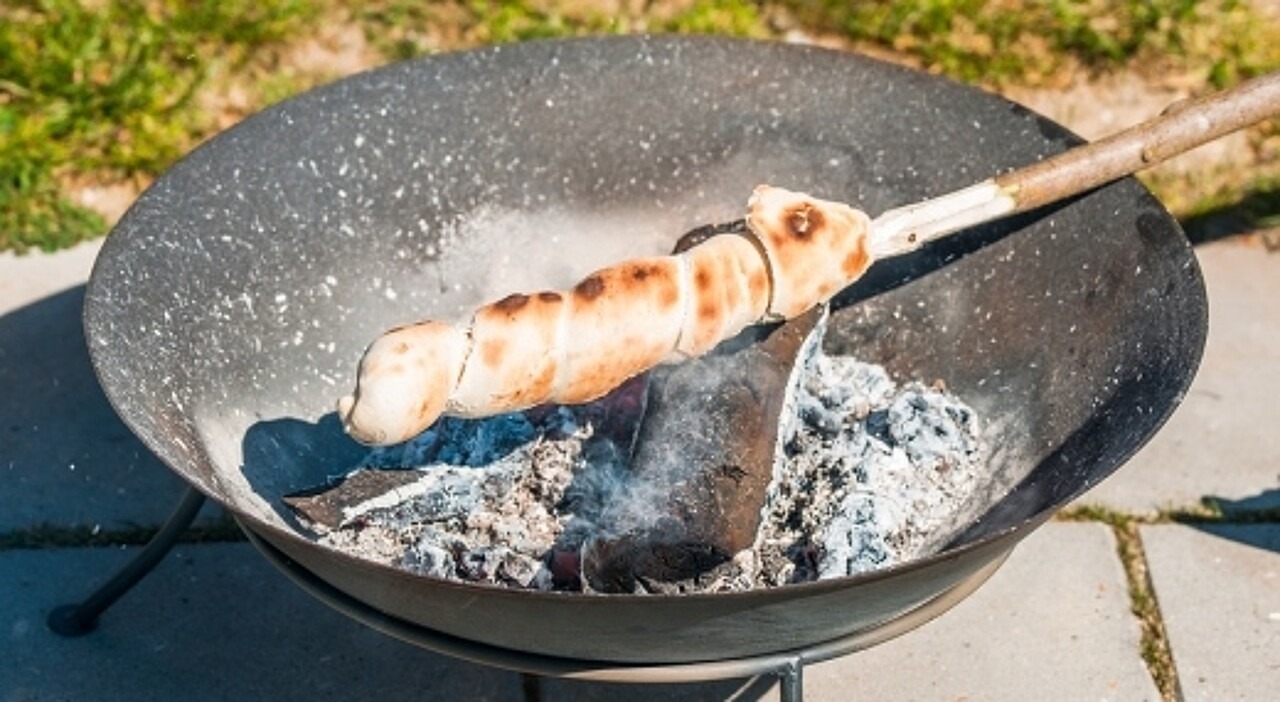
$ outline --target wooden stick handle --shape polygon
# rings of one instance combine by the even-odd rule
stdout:
[[[1033,165],[996,177],[995,182],[1017,200],[1017,211],[1029,210],[1093,188],[1152,166],[1230,133],[1252,125],[1280,113],[1280,72],[1256,78],[1225,91],[1173,104],[1157,117],[1095,142],[1081,146]]]
[[[1247,81],[1229,90],[1173,104],[1159,116],[1098,141],[1075,148],[1035,164],[1006,173],[970,187],[929,200],[888,211],[873,221],[872,256],[880,258],[908,253],[927,242],[953,232],[1016,213],[1027,211],[1083,192],[1157,164],[1196,147],[1276,115],[1280,115],[1280,71]]]

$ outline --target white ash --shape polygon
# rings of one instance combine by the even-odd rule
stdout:
[[[356,471],[372,467],[410,469],[422,475],[418,480],[345,510],[343,523],[332,531],[309,525],[322,535],[321,541],[370,559],[439,577],[543,589],[551,588],[550,572],[542,561],[571,516],[557,508],[575,475],[584,469],[593,428],[581,411],[563,407],[544,414],[536,421],[521,413],[474,421],[446,418],[406,444],[372,450]]]
[[[972,410],[944,391],[913,382],[898,388],[882,367],[846,357],[818,355],[807,365],[805,378],[796,399],[798,420],[785,440],[782,465],[777,466],[766,504],[756,551],[765,562],[785,563],[779,568],[762,568],[756,578],[766,585],[852,575],[908,561],[936,550],[963,525],[955,524],[957,508],[967,502],[979,488],[980,448],[977,419]]]
[[[755,545],[694,582],[673,583],[657,591],[672,592],[740,590],[856,574],[901,563],[934,552],[965,525],[955,522],[978,491],[981,454],[975,413],[946,391],[912,382],[898,387],[881,366],[819,353],[808,359],[784,430],[782,448]],[[609,535],[608,504],[628,490],[623,450],[596,431],[600,413],[589,405],[476,420],[445,419],[403,446],[373,450],[356,470],[372,467],[416,470],[422,478],[346,510],[342,526],[319,534],[321,542],[365,558],[441,578],[521,588],[549,589],[581,587],[564,577],[565,553],[571,553],[593,534]]]

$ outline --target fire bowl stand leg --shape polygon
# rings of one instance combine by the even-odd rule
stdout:
[[[109,580],[100,586],[81,602],[59,606],[49,613],[46,625],[57,634],[69,637],[81,636],[96,629],[98,617],[147,575],[174,546],[194,520],[205,501],[204,495],[195,488],[188,488],[166,522],[136,557],[122,568]]]
[[[804,702],[803,675],[803,660],[798,656],[786,661],[773,671],[752,676],[745,686],[737,691],[730,699],[737,699],[746,690],[755,688],[764,676],[775,676],[779,683],[779,702]],[[530,672],[520,672],[523,702],[542,702],[542,675]]]
[[[804,693],[803,684],[803,663],[798,657],[789,662],[776,673],[779,680],[781,702],[803,702]]]

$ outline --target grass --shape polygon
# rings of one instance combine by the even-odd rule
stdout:
[[[1170,702],[1182,699],[1178,677],[1167,632],[1158,605],[1137,523],[1131,518],[1121,517],[1110,522],[1117,545],[1117,554],[1123,566],[1129,586],[1130,607],[1141,628],[1140,653],[1162,698]]]
[[[834,28],[853,41],[889,47],[916,57],[926,68],[964,80],[990,84],[1052,84],[1078,68],[1096,72],[1129,66],[1197,72],[1218,88],[1280,65],[1279,30],[1259,22],[1246,3],[1235,0],[1054,0],[1039,2],[971,0],[893,0],[871,3],[851,3],[840,0],[794,0],[785,3],[805,25],[816,28]]]
[[[80,3],[69,0],[13,0],[0,9],[0,249],[57,248],[103,233],[103,219],[68,198],[67,181],[86,176],[102,180],[152,177],[209,132],[213,124],[197,107],[195,96],[213,69],[236,70],[256,47],[305,31],[319,14],[304,0],[224,0]]]
[[[592,2],[540,0],[376,0],[350,7],[335,0],[97,0],[11,0],[0,7],[0,250],[59,249],[103,233],[110,222],[78,202],[76,194],[85,185],[127,183],[140,188],[202,139],[241,115],[335,76],[290,66],[287,50],[336,26],[351,25],[362,30],[374,63],[484,44],[578,35],[647,32],[709,33],[777,39],[792,30],[894,55],[929,70],[988,86],[1057,84],[1078,73],[1129,70],[1185,75],[1192,84],[1219,87],[1280,66],[1280,27],[1264,21],[1242,0],[886,0],[851,4],[840,0],[669,0]],[[1158,195],[1175,197],[1192,186],[1201,189],[1183,205],[1186,211],[1207,211],[1234,191],[1261,192],[1237,176],[1214,193],[1197,178],[1156,184]],[[232,84],[248,95],[228,119],[209,107],[209,96],[227,92]],[[1250,200],[1254,219],[1266,220],[1277,213],[1269,198]]]
[[[651,32],[668,32],[741,36],[763,38],[775,35],[764,19],[763,4],[746,0],[695,0],[691,2],[649,2],[639,11],[620,7],[609,9],[609,5],[626,3],[549,2],[541,0],[508,0],[504,2],[469,0],[423,3],[413,0],[382,0],[366,4],[356,12],[354,19],[364,27],[367,36],[384,57],[390,60],[405,59],[440,51],[479,45],[575,36]]]
[[[1252,180],[1233,188],[1214,184],[1210,190],[1201,194],[1187,209],[1181,222],[1192,242],[1209,241],[1261,229],[1280,229],[1280,167],[1254,176]],[[1156,183],[1157,190],[1170,189],[1167,185]],[[1182,190],[1192,190],[1194,185]]]
[[[1110,526],[1116,543],[1116,551],[1125,573],[1128,586],[1131,612],[1140,624],[1140,654],[1163,700],[1170,702],[1181,699],[1180,687],[1171,649],[1152,583],[1138,527],[1145,521],[1131,515],[1093,506],[1086,506],[1062,511],[1057,518],[1061,520],[1099,522]]]

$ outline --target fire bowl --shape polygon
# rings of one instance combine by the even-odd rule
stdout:
[[[714,661],[797,649],[885,626],[983,571],[1059,508],[1116,469],[1158,429],[1183,395],[1199,361],[1206,328],[1206,299],[1193,253],[1175,221],[1137,182],[1128,179],[1029,215],[964,232],[909,257],[882,263],[836,299],[827,346],[886,366],[898,379],[941,380],[979,413],[988,450],[986,492],[951,545],[934,556],[860,576],[737,594],[674,596],[603,596],[515,591],[440,581],[381,566],[320,546],[299,530],[279,498],[345,472],[364,451],[340,431],[333,401],[350,388],[363,346],[388,327],[427,317],[448,318],[511,291],[565,286],[592,269],[627,256],[665,252],[677,236],[697,226],[739,218],[753,185],[771,183],[878,212],[955,189],[1079,143],[1070,132],[1021,106],[946,80],[845,53],[798,46],[708,38],[628,37],[502,46],[402,63],[348,78],[265,110],[196,149],[145,192],[106,240],[89,284],[84,319],[93,361],[105,391],[124,421],[173,471],[234,513],[257,536],[348,596],[409,625],[494,647],[572,659],[634,663]]]

